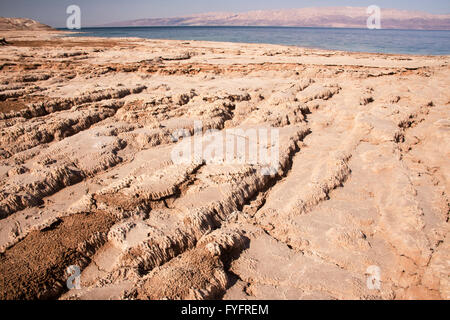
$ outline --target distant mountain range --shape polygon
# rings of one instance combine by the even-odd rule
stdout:
[[[30,31],[49,30],[53,30],[50,26],[43,24],[31,19],[23,18],[8,18],[0,17],[0,31],[22,30],[22,31],[26,30]]]
[[[356,28],[365,28],[368,16],[366,7],[319,7],[315,8],[289,9],[275,10],[253,11],[242,13],[216,12],[169,18],[154,18],[125,21],[106,24],[100,26],[107,27],[144,26],[288,26],[311,27],[333,27]],[[384,29],[412,29],[435,30],[450,30],[450,14],[444,14],[440,15],[421,12],[391,9],[381,9],[381,27]]]

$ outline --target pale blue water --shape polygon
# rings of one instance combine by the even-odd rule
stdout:
[[[230,42],[278,44],[337,50],[367,52],[411,54],[428,55],[450,55],[450,31],[393,30],[379,30],[336,28],[270,27],[200,27],[175,26],[177,27],[128,27],[106,28],[84,28],[73,36],[124,37],[135,37],[153,39],[198,40]]]

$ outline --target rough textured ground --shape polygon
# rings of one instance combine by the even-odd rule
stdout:
[[[55,33],[9,32],[4,35],[11,44],[0,47],[0,299],[62,298],[67,299],[371,299],[450,298],[449,265],[450,82],[449,57],[427,57],[335,52],[268,45],[198,42],[73,38],[55,38]],[[171,135],[178,129],[193,131],[194,120],[202,121],[203,129],[279,128],[280,153],[278,174],[263,176],[259,166],[254,164],[172,163],[171,150],[179,144]],[[81,267],[81,290],[66,290],[67,269],[71,264]],[[382,286],[377,291],[366,287],[369,266],[379,266]],[[205,135],[202,144],[211,143]]]

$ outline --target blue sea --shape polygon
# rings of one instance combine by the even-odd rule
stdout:
[[[172,27],[121,27],[99,28],[83,28],[72,35],[75,36],[120,37],[135,37],[153,39],[198,40],[246,43],[260,43],[290,45],[302,47],[317,48],[335,50],[366,52],[428,55],[450,55],[450,31],[395,30],[372,30],[366,29],[332,28],[286,27],[248,27],[180,26]]]

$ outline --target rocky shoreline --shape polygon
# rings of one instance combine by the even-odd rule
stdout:
[[[132,39],[73,38],[54,31],[6,31],[1,34],[9,43],[0,49],[0,299],[10,299],[444,299],[450,299],[448,258],[449,252],[450,93],[449,56],[390,55],[319,50],[275,45]],[[201,145],[210,145],[209,129],[220,135],[228,130],[279,129],[279,168],[271,175],[262,175],[258,163],[174,163],[171,152],[180,142],[172,138],[179,129],[193,134],[196,122],[202,123]],[[68,266],[78,266],[81,273],[81,289],[67,289]],[[374,288],[366,283],[372,266],[381,272],[381,286]]]

